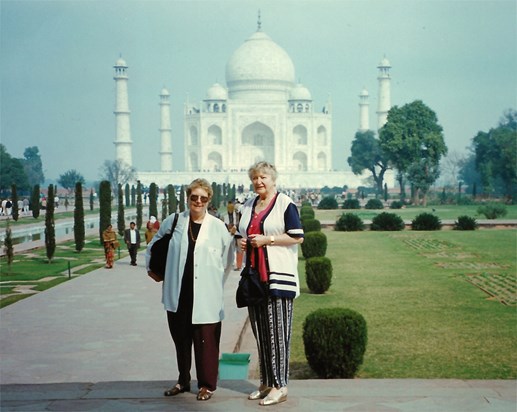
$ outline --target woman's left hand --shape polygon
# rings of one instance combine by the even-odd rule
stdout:
[[[249,235],[249,239],[251,246],[257,248],[268,245],[270,242],[270,238],[269,236],[253,234],[254,235]]]

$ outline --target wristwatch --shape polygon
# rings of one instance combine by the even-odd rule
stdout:
[[[274,245],[275,241],[275,237],[274,236],[270,236],[270,245]]]

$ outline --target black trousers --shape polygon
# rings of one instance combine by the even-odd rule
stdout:
[[[167,311],[168,324],[170,333],[175,345],[178,369],[179,373],[178,383],[183,386],[190,385],[191,376],[190,373],[192,361],[192,345],[194,345],[194,352],[198,384],[198,388],[205,387],[213,392],[217,387],[217,382],[219,358],[219,348],[222,324],[221,322],[210,324],[192,324],[191,318],[191,314],[177,313]]]
[[[137,254],[138,250],[137,248],[137,244],[128,244],[128,249],[130,256],[131,260],[131,264],[136,264]]]

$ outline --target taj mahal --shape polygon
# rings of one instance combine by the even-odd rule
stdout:
[[[178,185],[190,183],[194,178],[204,177],[212,182],[249,186],[247,171],[250,165],[259,160],[265,160],[276,165],[279,175],[277,183],[280,188],[306,188],[311,189],[346,185],[353,188],[364,184],[366,176],[356,176],[350,171],[335,171],[332,165],[332,106],[329,100],[321,107],[315,107],[309,88],[295,80],[295,67],[287,52],[262,31],[259,17],[257,30],[236,49],[227,62],[225,71],[226,85],[215,83],[208,88],[205,99],[198,105],[186,102],[184,108],[184,171],[173,171],[170,105],[170,94],[164,87],[160,94],[160,171],[137,171],[137,177],[145,186],[153,182],[162,188],[171,183]],[[132,166],[132,142],[131,138],[128,81],[128,65],[120,57],[115,64],[116,100],[115,114],[116,122],[116,137],[114,141],[117,159]],[[377,112],[379,129],[385,123],[390,104],[390,63],[385,57],[379,65],[379,106]],[[363,89],[359,96],[359,131],[369,130],[369,113],[368,92]],[[387,174],[386,181],[389,187],[393,187],[393,174]]]

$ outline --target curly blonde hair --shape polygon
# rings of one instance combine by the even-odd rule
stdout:
[[[272,181],[276,181],[278,174],[276,167],[272,164],[266,161],[259,161],[250,167],[248,171],[248,175],[251,180],[252,180],[255,175],[262,173],[269,175],[274,180]]]

